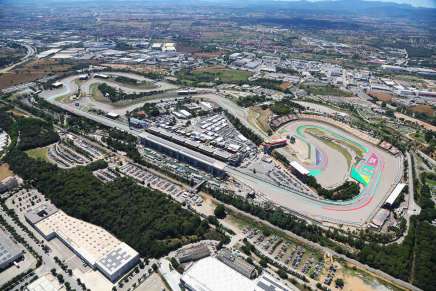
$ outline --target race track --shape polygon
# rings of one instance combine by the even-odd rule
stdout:
[[[299,120],[287,124],[277,130],[277,137],[285,137],[289,135],[296,137],[296,148],[290,149],[301,151],[293,160],[297,160],[306,166],[324,187],[336,187],[352,176],[363,185],[361,193],[353,199],[348,201],[330,201],[323,199],[318,199],[296,190],[288,189],[269,183],[262,178],[247,174],[235,167],[228,166],[224,169],[230,176],[246,184],[267,197],[273,202],[297,214],[317,221],[360,226],[368,222],[384,202],[399,181],[403,171],[402,157],[396,157],[359,138],[344,130],[324,122],[308,120]],[[64,86],[60,89],[43,92],[39,95],[53,104],[71,112],[99,122],[103,120],[110,125],[116,123],[119,128],[128,128],[127,124],[121,124],[117,121],[107,120],[102,117],[86,112],[82,106],[77,107],[72,104],[65,104],[55,100],[59,97],[75,94],[80,86],[76,81],[79,76],[73,76],[61,80]],[[217,94],[205,92],[213,101],[223,106],[227,110],[238,107],[234,102],[230,106],[231,101]],[[333,142],[338,143],[347,150],[340,153],[324,139],[329,137]],[[82,89],[87,91],[92,81],[87,81]],[[349,153],[353,158],[346,157],[345,152]]]

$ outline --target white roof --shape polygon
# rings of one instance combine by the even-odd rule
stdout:
[[[107,115],[111,117],[117,117],[120,115],[114,112],[108,112]]]
[[[401,183],[399,183],[394,189],[387,199],[386,202],[386,204],[388,204],[392,205],[395,201],[406,185],[407,184]]]
[[[59,210],[59,211],[51,215],[35,224],[35,226],[45,237],[52,235],[54,233],[73,249],[85,260],[91,265],[95,265],[98,260],[99,260],[115,249],[119,248],[123,243],[107,231],[100,227],[80,220],[70,216]]]
[[[28,285],[27,288],[28,291],[56,291],[60,289],[59,284],[55,281],[54,280],[50,281],[47,277],[47,275],[36,280]]]
[[[56,87],[58,86],[62,86],[64,84],[58,81],[56,83],[55,81],[52,85]]]
[[[214,257],[208,257],[203,259],[202,259],[197,262],[182,275],[182,280],[194,290],[199,291],[253,291],[255,288],[255,282],[249,279],[223,263]]]
[[[308,175],[309,173],[309,171],[304,167],[296,161],[292,161],[290,164],[291,166],[302,174],[304,175]]]
[[[190,117],[191,115],[192,114],[187,111],[182,109],[183,110],[178,111],[187,117]]]

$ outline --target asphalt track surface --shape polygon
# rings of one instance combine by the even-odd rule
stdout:
[[[273,202],[289,210],[295,214],[321,222],[359,226],[365,225],[374,215],[387,198],[400,179],[403,171],[403,157],[397,158],[386,152],[340,129],[322,122],[305,120],[292,122],[291,125],[297,127],[303,125],[307,125],[326,127],[335,132],[368,148],[364,160],[373,164],[373,173],[367,185],[356,198],[348,201],[332,201],[310,197],[300,192],[287,189],[267,182],[255,176],[244,173],[237,168],[228,166],[224,169],[230,176],[248,185],[257,191],[263,193]],[[65,85],[60,89],[43,92],[39,95],[51,103],[64,109],[74,114],[88,118],[105,125],[117,128],[138,136],[138,132],[129,129],[128,125],[100,116],[95,115],[82,111],[71,104],[66,104],[56,101],[56,98],[77,93],[78,87],[75,81],[78,76],[72,76],[60,81]],[[221,100],[222,96],[214,95],[218,104],[227,104]],[[314,147],[321,147],[324,145],[318,144],[314,141]],[[235,110],[235,104],[232,104],[233,110]]]

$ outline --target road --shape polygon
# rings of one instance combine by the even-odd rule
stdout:
[[[427,155],[422,152],[423,151],[418,150],[417,152],[419,156],[425,160],[430,164],[432,168],[436,168],[436,161],[431,158]]]
[[[412,160],[410,153],[411,152],[407,152],[406,154],[408,165],[408,187],[409,191],[408,208],[408,212],[409,216],[415,215],[419,215],[421,210],[420,206],[415,202],[415,193],[413,177],[413,168],[415,164]]]
[[[18,62],[0,70],[0,74],[6,73],[11,70],[15,68],[15,67],[24,63],[30,59],[30,58],[36,54],[36,49],[31,46],[27,44],[22,43],[18,43],[23,46],[27,49],[27,52],[25,56]]]

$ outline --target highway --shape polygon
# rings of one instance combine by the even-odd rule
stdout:
[[[396,176],[402,172],[402,159],[394,159],[387,153],[369,144],[364,140],[358,141],[371,148],[380,159],[378,171],[384,174],[376,177],[368,188],[363,191],[355,200],[337,202],[317,199],[296,191],[270,183],[259,177],[245,173],[237,168],[223,165],[223,163],[205,155],[177,145],[178,149],[203,161],[223,167],[230,176],[263,194],[275,203],[288,209],[295,214],[315,221],[358,226],[363,226],[370,220],[398,182]],[[153,135],[131,128],[125,123],[84,111],[72,104],[67,104],[57,101],[56,98],[77,93],[78,87],[75,81],[79,76],[72,76],[60,81],[65,85],[61,89],[43,92],[39,95],[49,102],[73,114],[87,118],[106,126],[116,128],[138,137],[157,138]],[[246,117],[238,106],[231,101],[208,90],[204,90],[206,99],[217,103],[239,118]],[[240,121],[247,123],[246,119]]]
[[[0,70],[0,74],[6,73],[13,69],[17,66],[22,64],[29,60],[30,58],[36,54],[36,49],[29,45],[24,43],[18,43],[23,46],[27,49],[27,52],[25,56],[18,62]]]

